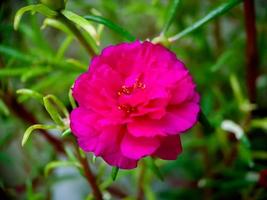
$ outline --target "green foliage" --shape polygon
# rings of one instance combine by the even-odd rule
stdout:
[[[129,41],[134,41],[136,38],[132,35],[126,30],[109,20],[104,18],[100,16],[88,15],[84,16],[85,19],[101,24],[105,25],[105,26],[116,32]]]
[[[264,9],[267,5],[264,1],[255,1],[258,38],[259,75],[257,79],[257,99],[254,103],[249,101],[245,50],[247,43],[244,25],[243,0],[197,1],[190,0],[154,1],[108,1],[104,0],[94,1],[39,1],[43,4],[31,4],[36,1],[6,1],[0,9],[0,135],[1,191],[15,199],[49,199],[54,194],[55,186],[65,181],[74,182],[82,176],[86,177],[86,164],[88,164],[101,191],[107,199],[137,199],[139,194],[149,200],[162,199],[267,199],[267,193],[258,183],[261,170],[266,169],[267,161],[266,145],[267,135],[266,64],[267,32],[266,27],[267,15]],[[141,161],[137,169],[129,171],[109,167],[102,159],[90,154],[85,154],[77,145],[75,136],[71,131],[69,121],[69,112],[77,106],[72,94],[73,82],[79,75],[87,70],[92,57],[97,54],[106,46],[136,39],[144,41],[148,39],[156,43],[160,43],[171,49],[185,64],[194,78],[201,97],[201,111],[198,124],[186,134],[181,135],[183,151],[174,162],[148,158]],[[69,186],[69,192],[81,194],[86,191],[82,199],[94,199],[93,193],[82,189],[89,187],[85,181],[80,190],[73,192]],[[77,173],[63,175],[57,172],[67,167],[75,167]],[[29,12],[42,15],[24,15]],[[33,132],[39,133],[30,139]],[[54,168],[56,173],[50,173]]]
[[[58,13],[54,11],[45,6],[46,5],[40,4],[36,4],[38,5],[30,5],[22,8],[18,11],[17,12],[15,16],[14,23],[14,29],[17,30],[21,19],[25,12],[31,11],[34,15],[35,12],[38,12],[42,14],[47,17],[49,17],[51,18],[56,16],[57,14]]]
[[[198,21],[181,32],[177,34],[176,35],[169,38],[170,41],[174,41],[179,39],[192,32],[196,30],[211,20],[212,20],[217,17],[225,13],[235,6],[242,2],[242,0],[231,0],[226,3],[223,4],[217,8],[213,10],[204,17],[202,18]]]
[[[113,167],[112,169],[111,176],[113,181],[115,181],[118,173],[119,172],[119,168],[117,167]]]
[[[21,146],[24,146],[28,140],[34,130],[42,129],[43,130],[47,130],[54,129],[57,127],[53,125],[44,125],[40,124],[36,124],[34,125],[33,125],[29,127],[28,127],[23,136],[21,144],[23,145]]]
[[[61,167],[65,167],[74,166],[72,167],[82,168],[82,167],[79,162],[69,161],[53,161],[49,163],[45,166],[44,175],[47,177],[50,171],[55,168]]]

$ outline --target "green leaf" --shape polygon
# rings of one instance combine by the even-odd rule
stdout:
[[[164,178],[160,170],[156,164],[155,165],[155,160],[151,157],[147,159],[147,162],[149,167],[156,176],[162,181],[164,181]]]
[[[28,68],[27,72],[23,73],[22,77],[21,75],[21,80],[22,82],[26,82],[28,79],[38,76],[46,74],[52,71],[53,70],[49,67],[34,67],[36,68],[32,68],[30,71]]]
[[[106,25],[105,26],[116,32],[126,39],[130,41],[135,41],[136,39],[133,35],[129,33],[129,32],[118,25],[107,19],[100,16],[91,15],[87,15],[83,17],[86,19],[100,24]]]
[[[166,23],[162,31],[163,36],[166,33],[170,26],[176,15],[177,9],[181,1],[182,0],[173,0],[170,6],[170,9],[168,11],[168,15]]]
[[[6,116],[8,116],[10,113],[8,108],[2,100],[0,98],[0,113],[2,113]]]
[[[208,22],[216,18],[217,17],[222,15],[227,12],[231,9],[243,1],[241,0],[231,0],[225,3],[224,3],[210,12],[204,17],[196,22],[192,25],[185,29],[179,33],[173,36],[168,39],[171,42],[173,42],[196,30],[201,27]]]
[[[68,19],[76,24],[82,28],[86,31],[94,38],[97,36],[97,33],[95,29],[87,20],[80,16],[72,12],[67,10],[63,10],[61,13]]]
[[[2,54],[7,56],[13,58],[26,62],[32,62],[36,59],[32,56],[29,56],[29,55],[25,53],[25,54],[18,50],[12,47],[7,46],[5,45],[1,45],[0,43],[0,53],[2,53]]]
[[[227,66],[230,59],[232,58],[236,58],[237,55],[236,54],[235,50],[231,49],[232,50],[229,50],[223,53],[216,62],[213,66],[211,66],[210,70],[212,71],[210,72],[215,72],[222,68],[224,67],[222,66]]]
[[[67,155],[67,156],[71,162],[72,161],[77,162],[78,161],[77,157],[73,152],[72,148],[70,146],[66,146],[65,151]]]
[[[113,181],[115,181],[118,173],[119,172],[119,168],[117,167],[112,167],[112,169],[111,176]]]
[[[57,128],[53,125],[49,125],[35,124],[37,125],[33,125],[28,128],[25,132],[23,136],[22,142],[22,146],[24,146],[28,140],[31,134],[34,130],[39,130],[37,129],[46,130],[53,129]]]
[[[211,124],[208,119],[203,112],[204,111],[200,111],[199,116],[199,121],[202,125],[204,128],[205,135],[206,133],[207,135],[212,133],[216,130],[215,129]]]
[[[19,76],[28,71],[29,71],[29,68],[2,68],[4,69],[0,69],[0,77],[8,77],[15,76]]]
[[[267,130],[267,118],[262,118],[260,119],[253,119],[251,122],[251,127],[254,128],[260,128],[266,130]]]
[[[44,105],[47,111],[50,115],[54,122],[60,126],[61,127],[65,127],[65,123],[61,116],[60,115],[57,109],[57,108],[64,114],[67,119],[69,114],[64,104],[58,99],[58,98],[53,95],[48,95],[43,98]]]
[[[63,32],[69,35],[70,36],[74,36],[72,32],[65,24],[60,21],[56,19],[50,18],[46,18],[43,22],[43,24],[41,28],[43,29],[47,27],[48,26],[50,26]]]
[[[68,129],[67,129],[62,133],[61,137],[65,137],[71,135],[72,133],[70,128]]]
[[[67,10],[63,10],[62,12],[61,10],[62,15],[63,15],[69,20],[83,29],[88,33],[87,35],[87,39],[94,51],[97,52],[98,50],[97,43],[100,41],[97,41],[98,35],[97,37],[97,33],[95,29],[87,20],[80,16],[72,12]]]
[[[17,12],[15,16],[14,23],[14,29],[17,30],[21,19],[25,12],[32,11],[33,13],[38,12],[42,14],[47,17],[49,17],[51,18],[56,16],[57,14],[58,13],[52,10],[46,6],[42,4],[35,4],[37,5],[32,5],[26,6],[22,8],[20,8]]]
[[[245,100],[242,93],[240,85],[236,76],[237,75],[232,74],[230,77],[230,82],[233,92],[238,104],[239,104],[240,108],[242,105],[245,101]]]
[[[53,161],[49,163],[45,166],[44,173],[46,178],[47,177],[50,171],[55,168],[62,167],[67,167],[72,166],[76,167],[80,169],[82,169],[82,167],[80,163],[79,162],[69,161]]]
[[[69,101],[73,109],[77,107],[77,106],[72,94],[72,87],[69,91],[68,95],[69,99]]]
[[[59,49],[58,50],[56,57],[58,60],[59,60],[64,57],[64,55],[67,49],[72,42],[73,40],[73,36],[67,36],[63,42],[62,43]]]
[[[78,68],[83,70],[87,70],[89,68],[84,64],[83,64],[79,61],[75,59],[70,58],[65,60],[67,61],[66,62],[73,65],[74,66]]]
[[[38,100],[38,101],[43,102],[43,95],[33,90],[29,89],[20,89],[16,91],[16,93],[24,96],[31,97]]]

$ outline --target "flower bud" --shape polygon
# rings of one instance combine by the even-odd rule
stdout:
[[[57,10],[55,11],[61,10],[65,8],[65,1],[63,0],[40,0],[42,4],[46,5],[48,7],[53,10]]]

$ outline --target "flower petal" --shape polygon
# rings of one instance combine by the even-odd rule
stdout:
[[[172,136],[168,136],[164,137],[161,139],[161,143],[159,147],[153,155],[154,156],[158,157],[165,160],[176,160],[178,155],[182,152],[182,148],[181,144],[180,137],[179,135],[174,135]]]
[[[109,165],[119,167],[117,168],[124,169],[132,169],[137,167],[138,160],[130,159],[129,158],[124,156],[120,151],[116,151],[116,152],[108,154],[106,154],[102,156],[103,158]]]
[[[154,137],[158,135],[165,135],[167,134],[163,133],[160,127],[155,120],[144,119],[142,120],[136,120],[128,124],[127,127],[130,134],[136,137]]]
[[[160,122],[160,126],[162,127],[163,131],[169,134],[175,134],[183,132],[187,130],[193,126],[197,121],[198,114],[200,109],[198,104],[193,102],[194,103],[189,103],[183,104],[179,107],[177,108],[173,108],[164,116]]]
[[[85,151],[94,151],[95,147],[97,146],[98,140],[98,134],[99,134],[96,130],[94,126],[96,125],[97,120],[97,116],[91,111],[80,107],[73,110],[70,115],[70,126],[73,133],[77,138],[80,147]]]
[[[145,156],[147,156],[153,154],[155,150],[159,147],[160,143],[160,141],[155,137],[150,138],[146,137],[135,137],[128,133],[126,133],[122,141],[121,146],[121,150],[123,155],[129,158],[137,160]]]

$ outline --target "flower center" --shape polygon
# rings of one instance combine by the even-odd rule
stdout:
[[[123,105],[119,105],[118,108],[118,109],[123,111],[129,114],[130,113],[132,113],[137,111],[137,108],[127,104],[121,104]]]
[[[118,96],[126,95],[130,95],[135,91],[138,89],[140,89],[144,90],[146,87],[146,85],[138,79],[136,79],[135,83],[131,86],[127,86],[123,85],[119,90],[117,93]],[[129,114],[130,113],[136,112],[137,110],[137,108],[132,106],[128,104],[122,104],[118,106],[118,109],[123,111]]]
[[[138,80],[140,79],[136,79],[136,82],[132,85],[134,86],[128,86],[128,87],[124,85],[122,86],[118,92],[117,91],[118,96],[125,95],[129,95],[137,89],[145,89],[146,87],[146,85],[140,81]]]

